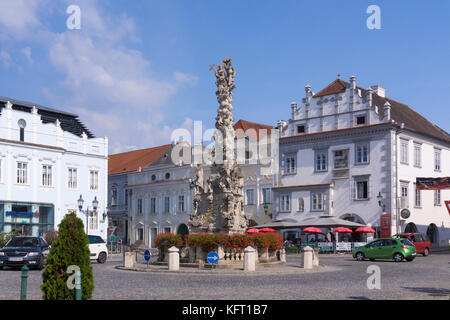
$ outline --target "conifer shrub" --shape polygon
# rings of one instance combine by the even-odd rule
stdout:
[[[44,271],[42,275],[43,281],[41,288],[44,300],[74,300],[75,296],[75,289],[69,289],[67,282],[68,278],[75,274],[68,274],[67,270],[70,265],[79,266],[81,274],[82,300],[91,299],[94,286],[94,281],[92,267],[90,261],[89,241],[84,229],[83,221],[77,217],[75,213],[69,213],[61,222],[58,228],[58,236],[52,244]],[[68,283],[74,283],[73,280]]]

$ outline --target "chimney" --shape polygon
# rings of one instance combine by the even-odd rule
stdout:
[[[356,89],[356,78],[353,74],[350,78],[350,88],[354,90]]]
[[[385,93],[386,89],[383,87],[379,85],[375,85],[371,86],[372,90],[379,96],[384,98],[385,97]]]
[[[383,107],[384,113],[384,120],[390,120],[391,118],[391,106],[389,102],[387,100],[385,104],[384,105],[384,109]]]
[[[280,136],[281,136],[284,126],[285,128],[286,122],[285,120],[278,120],[277,123],[277,127],[279,131]]]
[[[291,112],[292,116],[291,117],[294,121],[295,115],[296,110],[297,112],[297,103],[295,102],[291,102]]]
[[[305,90],[307,101],[308,99],[308,98],[312,97],[312,94],[311,87],[309,84],[305,86]]]

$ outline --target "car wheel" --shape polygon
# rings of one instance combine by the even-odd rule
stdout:
[[[364,259],[365,258],[363,253],[362,252],[358,252],[356,255],[356,259],[359,261],[363,261]]]
[[[36,270],[43,270],[45,265],[44,264],[44,257],[41,257],[39,260],[39,261],[36,268],[38,269]]]
[[[429,254],[429,249],[427,248],[426,247],[423,253],[423,256],[428,256]]]
[[[393,258],[395,262],[399,262],[403,261],[404,258],[402,254],[400,253],[396,253]]]
[[[101,252],[98,257],[97,261],[99,262],[97,263],[105,263],[107,259],[107,256],[105,252]]]

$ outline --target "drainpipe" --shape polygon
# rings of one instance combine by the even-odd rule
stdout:
[[[395,189],[396,217],[396,233],[400,233],[399,226],[399,220],[400,210],[399,206],[398,187],[399,183],[398,166],[399,159],[398,158],[399,153],[398,146],[398,134],[400,130],[404,125],[403,122],[400,127],[400,128],[397,126],[395,134],[396,150],[396,158],[395,156],[396,162],[395,185]]]

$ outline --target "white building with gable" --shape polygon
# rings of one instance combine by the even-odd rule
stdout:
[[[435,246],[446,246],[450,238],[450,216],[443,200],[450,200],[450,190],[415,190],[416,177],[450,177],[450,135],[404,104],[387,98],[383,86],[373,86],[367,89],[356,86],[356,77],[350,77],[350,83],[337,79],[315,95],[308,84],[305,88],[306,97],[302,99],[300,106],[295,103],[291,103],[291,120],[279,121],[280,139],[280,177],[273,189],[275,204],[275,219],[290,219],[300,221],[319,216],[329,215],[369,225],[377,231],[377,236],[389,236],[402,231],[426,233]]]

